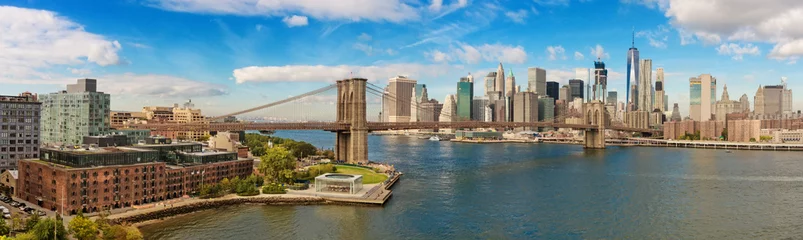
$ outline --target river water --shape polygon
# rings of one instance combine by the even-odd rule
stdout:
[[[390,162],[406,175],[393,187],[394,194],[385,207],[324,206],[234,206],[188,214],[140,228],[147,239],[601,239],[791,239],[803,237],[803,157],[795,152],[732,151],[676,148],[610,147],[605,150],[584,150],[581,146],[542,144],[473,144],[430,141],[400,136],[369,136],[370,160]],[[334,134],[320,131],[280,131],[275,135],[307,141],[320,147],[333,148]]]

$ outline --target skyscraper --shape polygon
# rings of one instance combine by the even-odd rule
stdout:
[[[455,95],[450,94],[446,96],[438,121],[443,122],[448,122],[455,121],[454,117],[456,116],[456,102],[454,96]]]
[[[472,115],[471,120],[476,121],[485,121],[486,119],[486,107],[487,109],[489,105],[489,101],[487,98],[481,97],[475,97],[472,101]]]
[[[510,73],[505,82],[505,96],[508,97],[512,97],[514,96],[516,92],[516,88],[515,77],[512,70],[511,68]]]
[[[711,116],[715,107],[716,85],[716,79],[709,74],[703,74],[698,77],[694,77],[690,78],[690,116],[693,120],[700,121],[706,121],[711,120]]]
[[[495,91],[495,86],[496,72],[489,72],[487,76],[485,78],[485,95],[488,96],[492,93],[491,92]]]
[[[631,96],[633,89],[630,85],[637,85],[640,74],[639,57],[639,51],[634,44],[635,34],[633,33],[631,45],[631,49],[630,47],[627,54],[627,62],[626,85],[626,103],[634,103],[635,105],[639,104],[636,102],[637,96]]]
[[[413,79],[410,79],[405,76],[399,76],[389,79],[387,90],[389,96],[384,100],[388,111],[385,113],[389,122],[410,122],[411,116],[411,105],[408,101],[414,96],[413,91],[416,87],[417,81]]]
[[[784,114],[788,114],[793,112],[792,106],[793,100],[792,94],[792,90],[787,88],[787,80],[786,76],[781,78],[783,88],[782,105],[782,113]]]
[[[39,157],[40,125],[40,116],[42,103],[38,101],[38,96],[27,91],[16,96],[8,96],[0,95],[0,116],[3,120],[0,132],[0,170],[16,169],[19,160]]]
[[[612,104],[616,105],[618,101],[618,93],[615,91],[609,91],[608,94],[606,101],[607,104]]]
[[[513,105],[514,107],[512,112],[513,117],[512,122],[537,122],[539,118],[538,117],[539,110],[538,109],[539,104],[538,99],[536,94],[532,92],[528,92],[524,92],[516,93],[513,99]]]
[[[655,105],[654,107],[658,109],[662,112],[669,110],[667,108],[666,110],[664,98],[665,96],[663,87],[664,81],[664,69],[662,68],[657,68],[656,72],[655,93]]]
[[[653,92],[652,84],[651,71],[652,63],[651,59],[640,59],[640,74],[638,79],[637,92],[637,100],[636,102],[637,110],[641,111],[652,112],[654,109],[652,105],[652,90]]]
[[[83,136],[95,136],[107,133],[110,128],[110,120],[108,117],[110,113],[110,95],[102,92],[97,92],[97,80],[93,79],[79,79],[76,84],[69,84],[66,91],[58,92],[39,96],[42,102],[41,127],[41,141],[45,144],[58,144],[70,145],[83,144]]]
[[[567,103],[570,101],[571,101],[571,87],[568,85],[563,85],[559,90],[559,95],[558,100],[562,100]]]
[[[594,63],[595,67],[594,72],[594,89],[593,87],[594,95],[593,100],[601,100],[605,101],[605,93],[607,90],[607,76],[608,72],[605,66],[605,63],[601,61],[595,61]]]
[[[499,97],[505,98],[504,97],[506,93],[505,82],[505,78],[504,69],[502,64],[500,61],[495,77],[495,91],[501,92],[503,94]]]
[[[546,82],[546,96],[552,97],[554,101],[555,100],[559,99],[559,91],[560,87],[558,82],[550,81],[548,82]]]
[[[541,68],[536,68],[530,67],[532,68],[528,68],[528,91],[536,93],[539,96],[544,96],[548,95],[548,87],[546,81],[546,71]]]
[[[576,98],[584,99],[584,81],[579,79],[571,79],[570,81],[569,79],[570,93],[570,97],[569,101],[573,101]]]
[[[682,118],[679,111],[679,107],[678,103],[674,103],[674,105],[671,117],[671,121],[682,121]]]
[[[743,113],[747,113],[750,112],[750,103],[747,94],[743,94],[740,98],[740,103],[741,109],[739,110]]]
[[[465,121],[471,120],[473,108],[472,107],[474,97],[473,94],[473,88],[474,86],[473,79],[470,74],[466,77],[462,77],[457,84],[457,94],[456,103],[457,107],[456,111],[458,119],[454,120]]]

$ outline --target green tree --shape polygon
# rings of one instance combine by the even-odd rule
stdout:
[[[293,156],[297,158],[301,158],[307,156],[314,155],[317,153],[317,149],[312,144],[305,142],[301,141],[287,140],[281,146],[291,152]]]
[[[4,218],[0,218],[0,235],[4,236],[9,234],[11,231],[10,227],[6,224],[6,222]]]
[[[227,193],[231,192],[232,187],[231,182],[228,178],[224,178],[224,179],[220,181],[219,185],[221,186],[221,190],[225,193]]]
[[[21,233],[16,235],[15,238],[12,239],[16,240],[38,240],[37,236],[36,236],[31,232],[27,232],[25,233]]]
[[[209,140],[211,136],[207,134],[208,135],[201,136],[196,139],[198,141],[207,141]]]
[[[26,230],[30,230],[34,228],[38,223],[41,220],[39,216],[35,214],[33,215],[32,215],[26,219],[25,228]]]
[[[102,239],[107,240],[121,240],[126,239],[126,228],[120,225],[109,225],[111,226],[107,226],[103,231],[103,234]]]
[[[23,230],[23,229],[25,226],[25,221],[20,215],[15,213],[16,214],[12,214],[11,223],[11,230],[14,231],[18,231]]]
[[[81,240],[89,240],[96,239],[98,234],[98,227],[96,223],[87,218],[80,214],[75,217],[69,222],[69,231],[74,238]]]
[[[124,239],[129,240],[140,240],[144,239],[143,235],[142,234],[139,230],[138,228],[131,226],[127,226],[126,228],[125,226],[126,238]]]
[[[723,139],[724,140],[728,140],[728,129],[726,128],[724,128],[721,134],[721,136]]]
[[[295,169],[296,161],[288,150],[282,147],[276,147],[268,149],[267,153],[260,158],[261,160],[258,169],[265,177],[265,183],[274,182],[279,182],[282,180],[286,181],[287,180],[286,176],[282,178],[283,170],[291,170]]]
[[[67,234],[65,233],[67,232],[62,222],[53,218],[46,218],[41,220],[30,230],[37,239],[55,239],[62,240],[66,239]],[[55,230],[55,235],[53,234]]]

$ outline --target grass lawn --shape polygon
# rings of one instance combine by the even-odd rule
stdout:
[[[373,170],[364,168],[350,166],[342,165],[336,165],[337,171],[335,172],[340,173],[346,174],[363,175],[363,184],[372,184],[379,183],[384,181],[388,178],[387,175],[374,172]]]

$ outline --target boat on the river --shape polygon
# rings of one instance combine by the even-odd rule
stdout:
[[[441,141],[441,139],[437,136],[433,136],[428,139],[431,141]]]

